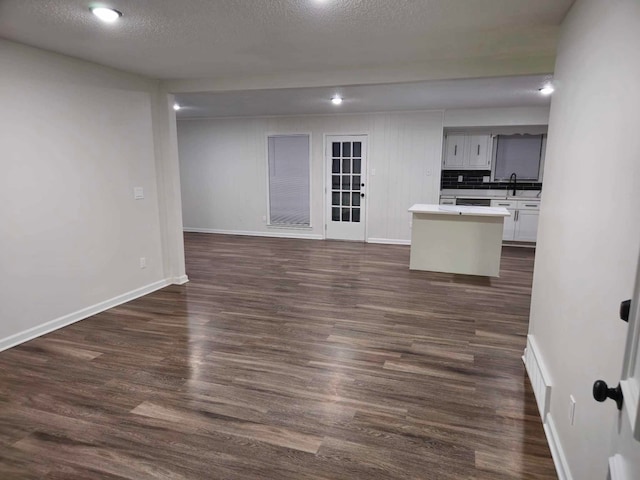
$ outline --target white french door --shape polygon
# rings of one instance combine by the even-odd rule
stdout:
[[[356,135],[344,136],[333,135],[326,137],[326,178],[325,183],[326,189],[326,238],[335,239],[361,241],[365,241],[366,215],[366,179],[367,135]]]
[[[611,427],[612,445],[611,456],[609,460],[609,467],[608,480],[631,480],[640,479],[640,426],[640,258],[638,262],[634,292],[628,311],[628,330],[620,386],[624,396],[621,413],[616,419]]]

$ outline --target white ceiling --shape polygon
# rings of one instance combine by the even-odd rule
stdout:
[[[551,97],[540,95],[538,90],[550,76],[529,76],[420,82],[382,85],[351,86],[335,88],[306,88],[179,94],[175,98],[182,107],[177,113],[178,119],[243,116],[318,114],[373,112],[404,110],[533,106],[548,106]],[[339,107],[329,101],[334,94],[339,94],[345,99]]]
[[[160,79],[228,78],[288,72],[324,72],[330,70],[360,69],[425,62],[436,59],[453,59],[461,62],[481,58],[529,58],[554,55],[559,25],[573,0],[107,0],[100,2],[85,0],[0,0],[0,37]],[[89,4],[104,3],[121,11],[124,15],[116,25],[101,24],[89,11]]]

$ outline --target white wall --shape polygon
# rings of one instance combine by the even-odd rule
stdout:
[[[167,213],[158,209],[156,160],[164,149],[153,130],[169,129],[171,123],[164,94],[164,109],[156,103],[162,97],[155,82],[79,60],[0,40],[0,105],[4,106],[0,120],[0,217],[3,223],[0,238],[0,349],[41,332],[52,326],[60,326],[59,320],[138,289],[155,285],[165,277],[160,218]],[[132,189],[138,185],[144,188],[145,200],[134,200]],[[146,257],[147,268],[139,268],[139,257]],[[175,273],[184,274],[176,261]],[[164,157],[169,164],[171,155],[165,152]]]
[[[154,129],[154,150],[156,158],[156,181],[158,188],[158,200],[163,257],[163,263],[164,275],[167,280],[177,284],[182,284],[188,281],[185,268],[185,259],[183,229],[181,197],[181,187],[178,154],[176,116],[173,107],[175,100],[174,96],[167,93],[163,88],[159,88],[153,93],[152,110]]]
[[[271,89],[327,86],[332,88],[338,85],[368,85],[455,79],[547,74],[552,72],[555,59],[553,55],[538,56],[530,55],[526,57],[485,57],[469,58],[462,61],[456,58],[450,59],[434,59],[424,63],[410,63],[349,69],[296,72],[278,72],[262,75],[248,75],[212,78],[167,80],[162,83],[167,90],[175,93]]]
[[[546,106],[542,107],[518,107],[494,108],[452,109],[445,111],[443,123],[445,127],[464,127],[475,126],[479,127],[504,126],[547,125],[549,120],[549,107]]]
[[[635,0],[586,0],[576,2],[564,23],[555,72],[556,87],[551,108],[545,170],[545,180],[539,228],[531,310],[530,334],[534,336],[552,378],[551,415],[557,430],[557,439],[565,453],[573,479],[606,479],[607,458],[618,421],[618,413],[612,401],[600,405],[592,399],[591,389],[595,379],[603,379],[615,386],[620,378],[627,326],[617,318],[620,301],[631,297],[640,244],[640,141],[639,90],[640,68],[640,4]],[[575,425],[569,426],[568,411],[570,393],[577,399]]]
[[[374,239],[409,241],[410,233],[408,208],[415,203],[438,203],[442,140],[442,111],[354,115],[244,118],[207,120],[186,120],[178,122],[178,139],[182,185],[184,226],[188,230],[205,230],[324,237],[324,134],[352,134],[365,133],[369,135],[368,223],[367,238]],[[266,226],[262,216],[267,216],[266,144],[267,134],[312,133],[312,228],[308,230],[277,229]]]

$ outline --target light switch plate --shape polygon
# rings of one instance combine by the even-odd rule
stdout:
[[[137,199],[142,199],[144,198],[144,194],[143,187],[134,187],[134,199],[139,200]]]
[[[483,180],[482,178],[483,183],[486,183],[490,182],[490,176],[483,176]]]
[[[571,426],[573,426],[575,421],[575,411],[576,403],[575,399],[573,395],[570,395],[569,408],[569,422]]]

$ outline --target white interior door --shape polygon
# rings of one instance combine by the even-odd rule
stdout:
[[[355,136],[326,136],[326,205],[327,209],[326,238],[333,239],[365,241],[366,184],[367,137],[363,135]]]
[[[639,260],[637,271],[634,293],[629,311],[628,322],[629,322],[621,382],[623,397],[622,410],[612,426],[612,451],[609,460],[609,469],[608,480],[633,480],[640,479],[640,355],[639,351],[640,329],[640,262]],[[610,389],[616,385],[609,385]]]

